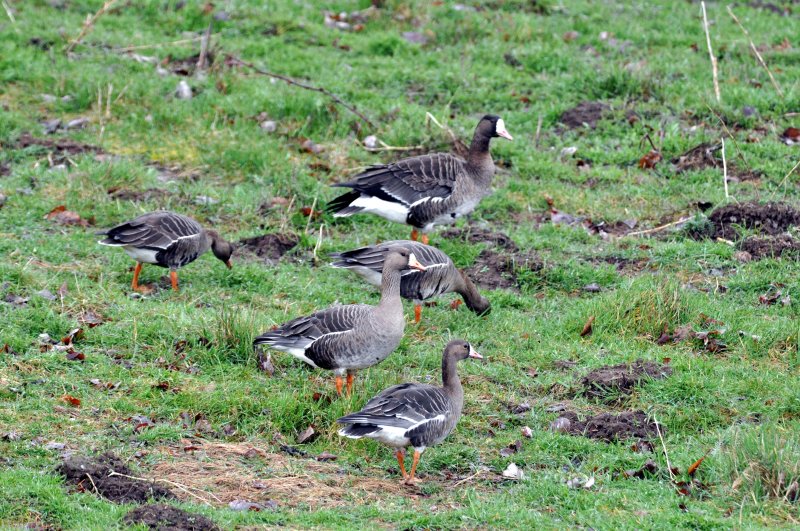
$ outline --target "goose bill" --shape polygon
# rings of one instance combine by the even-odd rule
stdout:
[[[470,349],[469,356],[470,358],[479,359],[483,359],[483,356],[479,353],[470,345]]]
[[[501,119],[497,121],[496,128],[496,134],[501,137],[505,138],[509,140],[513,140],[513,138],[508,132],[505,127],[504,123],[505,122]]]
[[[426,267],[423,265],[418,261],[413,253],[412,252],[409,256],[408,267],[412,269],[415,269],[421,271],[426,271]]]

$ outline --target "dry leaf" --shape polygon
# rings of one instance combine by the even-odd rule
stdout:
[[[595,319],[595,315],[591,315],[586,322],[581,332],[580,333],[580,337],[585,337],[591,335],[593,331],[593,323]]]
[[[62,400],[75,407],[79,407],[81,404],[81,400],[68,394],[61,396]]]
[[[313,425],[310,425],[309,427],[297,436],[297,443],[300,444],[309,443],[313,441],[318,435],[315,431]]]

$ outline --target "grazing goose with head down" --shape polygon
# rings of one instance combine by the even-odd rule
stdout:
[[[402,247],[391,248],[385,259],[382,274],[380,303],[376,306],[360,304],[338,305],[315,313],[309,316],[295,319],[257,337],[254,341],[254,347],[261,344],[289,353],[315,367],[334,371],[337,393],[342,394],[343,376],[347,374],[347,393],[351,392],[355,372],[381,362],[395,350],[403,336],[405,321],[400,293],[401,271],[410,268],[425,271],[412,252]]]
[[[143,263],[153,264],[170,269],[170,276],[173,290],[178,291],[177,270],[193,261],[210,249],[217,258],[225,263],[228,268],[232,267],[230,259],[233,252],[232,245],[220,237],[216,231],[204,229],[198,222],[189,217],[168,211],[155,211],[109,229],[95,233],[107,237],[97,242],[102,245],[122,247],[128,255],[137,261],[131,286],[133,290],[140,290],[138,279]]]
[[[338,431],[340,435],[355,439],[366,437],[374,439],[397,449],[396,456],[405,484],[413,484],[419,458],[426,448],[439,443],[451,433],[460,418],[464,399],[463,390],[456,369],[457,362],[468,357],[482,359],[469,343],[463,340],[454,340],[447,344],[442,357],[442,387],[423,384],[405,383],[388,388],[367,403],[361,411],[340,418],[336,421],[345,426]],[[410,473],[406,473],[404,465],[404,449],[410,446],[414,448],[413,460]]]
[[[423,233],[422,242],[428,243],[427,233],[438,225],[454,223],[457,219],[472,212],[483,197],[490,194],[491,180],[496,170],[489,151],[490,140],[495,137],[502,137],[512,141],[512,136],[506,131],[504,122],[499,116],[487,115],[478,122],[466,160],[450,154],[438,153],[407,158],[387,165],[372,165],[349,182],[337,184],[333,186],[350,188],[350,191],[334,199],[327,207],[337,217],[344,217],[363,212],[376,214],[392,221],[408,224],[414,227],[410,238],[417,241],[419,228]]]
[[[384,260],[391,247],[399,245],[408,248],[425,268],[425,271],[411,270],[402,272],[400,289],[401,297],[415,301],[415,322],[419,322],[421,313],[420,302],[447,293],[455,292],[461,295],[468,308],[480,316],[490,312],[490,303],[486,298],[482,297],[473,283],[465,273],[457,269],[449,256],[437,248],[408,240],[397,240],[334,254],[334,267],[349,269],[357,273],[372,285],[380,285]]]

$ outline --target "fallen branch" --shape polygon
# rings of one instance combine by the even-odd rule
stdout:
[[[287,84],[299,87],[308,90],[321,93],[327,96],[337,104],[342,106],[355,115],[371,127],[375,127],[374,123],[362,113],[353,106],[343,101],[340,97],[324,88],[306,84],[289,77],[264,70],[251,63],[243,61],[227,53],[226,55],[227,60],[233,64],[249,68],[259,74],[286,82]]]
[[[125,53],[144,49],[159,48],[165,46],[170,46],[174,45],[187,44],[205,39],[205,35],[201,36],[162,43],[161,43],[127,46],[128,47],[115,48],[111,49],[112,52],[119,53]]]
[[[720,103],[721,97],[718,79],[717,61],[712,50],[709,32],[709,27],[706,12],[705,1],[701,2],[701,7],[703,18],[703,25],[705,32],[708,50],[712,67],[712,75],[714,90],[717,102]]]
[[[766,71],[772,84],[779,96],[783,99],[784,97],[783,93],[769,68],[756,47],[748,32],[733,12],[730,6],[727,6],[727,10],[729,14],[740,28],[748,39],[750,47],[760,64]]]
[[[93,27],[97,20],[103,15],[110,10],[111,7],[115,4],[117,0],[107,0],[99,10],[93,15],[88,15],[78,36],[69,43],[65,49],[65,54],[69,54],[77,46]]]
[[[626,236],[638,236],[655,233],[665,229],[685,223],[693,218],[690,217],[686,217],[670,223],[657,227],[645,230],[638,231],[627,233]]]

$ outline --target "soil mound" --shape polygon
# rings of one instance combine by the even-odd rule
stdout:
[[[181,509],[164,504],[149,504],[137,508],[131,511],[125,516],[124,521],[127,525],[143,524],[150,529],[161,531],[218,531],[219,527],[211,520],[201,515],[192,514]]]
[[[68,484],[76,485],[80,491],[93,492],[115,503],[143,503],[151,499],[174,498],[173,494],[167,489],[149,481],[142,481],[125,477],[134,475],[121,459],[110,453],[92,457],[82,456],[74,456],[66,458],[58,468],[58,472],[65,477]],[[108,475],[111,471],[121,475]]]
[[[639,359],[630,364],[623,364],[601,367],[590,372],[581,381],[584,396],[599,398],[605,398],[616,395],[626,395],[631,393],[635,387],[645,380],[662,379],[672,374],[672,368],[662,364]]]

